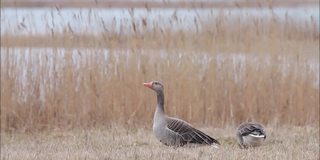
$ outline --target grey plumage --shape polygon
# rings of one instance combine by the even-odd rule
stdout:
[[[164,108],[164,102],[163,85],[155,80],[154,82],[144,83],[145,86],[153,90],[157,93],[157,105],[156,110],[154,116],[153,131],[157,139],[162,143],[169,146],[173,146],[177,147],[186,145],[187,144],[194,144],[211,145],[216,146],[221,144],[218,141],[199,130],[194,128],[188,123],[180,119],[169,117],[165,115]]]
[[[266,133],[264,128],[261,124],[253,122],[245,122],[241,124],[240,124],[237,130],[236,137],[237,135],[238,142],[240,147],[242,148],[255,147],[259,146],[265,141],[266,137]]]
[[[204,144],[211,145],[215,143],[220,145],[220,143],[218,141],[211,137],[207,135],[201,131],[192,127],[191,125],[184,121],[179,119],[168,117],[167,120],[167,128],[178,134],[183,139],[182,141],[182,145],[186,144],[187,143]]]

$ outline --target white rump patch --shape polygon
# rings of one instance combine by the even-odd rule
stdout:
[[[211,146],[216,149],[219,149],[219,146],[215,144],[212,144]]]
[[[249,136],[257,138],[264,138],[266,136],[262,135],[249,134]]]

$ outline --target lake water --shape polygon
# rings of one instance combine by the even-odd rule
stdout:
[[[301,24],[313,22],[319,26],[319,7],[308,7],[278,8],[269,9],[265,8],[251,8],[241,9],[237,8],[223,9],[154,9],[150,10],[144,9],[107,9],[97,8],[87,9],[83,8],[79,9],[34,8],[21,8],[17,9],[11,8],[1,8],[1,35],[8,34],[18,35],[35,34],[47,34],[53,32],[62,32],[66,27],[70,27],[76,33],[98,34],[107,30],[119,32],[132,32],[132,22],[136,23],[138,29],[142,27],[141,19],[145,19],[147,24],[147,30],[155,27],[162,28],[172,28],[172,30],[184,30],[193,31],[197,29],[194,23],[195,19],[202,22],[211,21],[222,15],[227,17],[230,21],[233,17],[240,18],[241,22],[253,17],[265,19],[275,16],[277,20],[284,21],[288,19]],[[199,66],[199,75],[201,75],[212,61],[216,61],[218,67],[222,68],[225,61],[231,61],[233,66],[234,81],[239,82],[245,74],[245,65],[248,63],[256,64],[258,69],[271,67],[274,60],[269,55],[261,56],[256,56],[252,54],[237,53],[229,54],[222,53],[213,55],[206,53],[198,53],[193,55],[192,61],[193,65]],[[1,47],[1,53],[7,53],[14,54],[17,62],[22,62],[18,59],[23,59],[23,64],[19,64],[21,75],[20,81],[22,85],[26,85],[25,77],[27,73],[24,67],[33,61],[40,61],[40,63],[34,63],[34,64],[41,64],[46,62],[41,62],[44,56],[48,57],[48,70],[49,78],[54,72],[52,68],[58,69],[62,69],[64,56],[67,49],[63,48],[9,48]],[[68,52],[72,52],[72,58],[74,63],[73,69],[78,70],[81,59],[78,55],[78,52],[86,53],[95,52],[103,53],[106,63],[110,53],[110,49],[99,49],[99,51],[93,51],[93,49],[75,49],[68,49]],[[319,85],[319,59],[309,58],[305,64],[305,70],[311,71],[316,77],[314,84],[317,88]],[[280,66],[284,76],[290,68],[295,67],[297,62],[292,58],[278,56],[278,60],[282,62]],[[116,55],[128,57],[131,56],[131,50],[119,49]],[[162,60],[167,60],[169,56],[168,51],[151,51],[159,54]],[[53,57],[61,60],[61,64],[55,64],[51,61]],[[182,59],[186,56],[183,52],[174,54]],[[35,65],[32,73],[35,77],[38,73],[37,66]],[[147,56],[146,50],[141,50],[139,54]],[[150,63],[159,60],[149,56]],[[136,68],[140,70],[140,62],[138,62]],[[2,56],[1,62],[5,62],[6,58]],[[297,73],[303,77],[307,73]],[[179,65],[178,61],[175,65]]]
[[[223,15],[227,17],[231,20],[234,17],[240,17],[242,22],[251,17],[259,18],[263,19],[272,17],[276,17],[277,20],[283,21],[289,18],[291,20],[302,24],[308,22],[312,21],[319,26],[319,7],[306,6],[304,7],[278,8],[269,9],[267,8],[247,8],[241,9],[237,8],[223,9],[154,9],[150,10],[144,9],[117,9],[89,8],[72,8],[58,9],[54,8],[1,8],[1,35],[6,34],[13,34],[17,35],[26,34],[44,34],[51,33],[51,31],[58,32],[63,32],[64,29],[70,27],[76,33],[98,34],[107,30],[119,32],[132,32],[132,22],[136,23],[138,29],[144,27],[141,22],[142,17],[148,25],[146,29],[151,29],[155,27],[162,28],[170,28],[174,30],[195,30],[197,26],[193,24],[196,18],[199,22],[213,21],[219,16]]]

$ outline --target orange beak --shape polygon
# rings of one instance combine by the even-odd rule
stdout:
[[[151,89],[152,89],[152,82],[147,82],[149,83],[144,83],[143,85]]]

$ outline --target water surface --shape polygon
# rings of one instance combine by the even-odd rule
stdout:
[[[6,34],[14,34],[18,35],[25,34],[47,34],[53,32],[62,32],[65,30],[70,29],[75,33],[98,34],[102,32],[111,31],[126,33],[132,32],[133,21],[137,30],[151,30],[154,28],[169,28],[173,30],[191,30],[201,29],[201,25],[195,25],[195,21],[200,24],[202,23],[214,21],[220,16],[224,16],[231,21],[233,16],[243,22],[253,17],[263,19],[273,17],[281,21],[289,20],[303,24],[311,21],[319,26],[319,8],[317,7],[306,6],[306,7],[275,8],[271,9],[265,8],[245,8],[241,9],[237,8],[221,9],[154,9],[150,10],[144,9],[114,9],[92,8],[66,8],[62,9],[50,8],[1,8],[1,35]],[[141,22],[143,18],[145,22]]]

